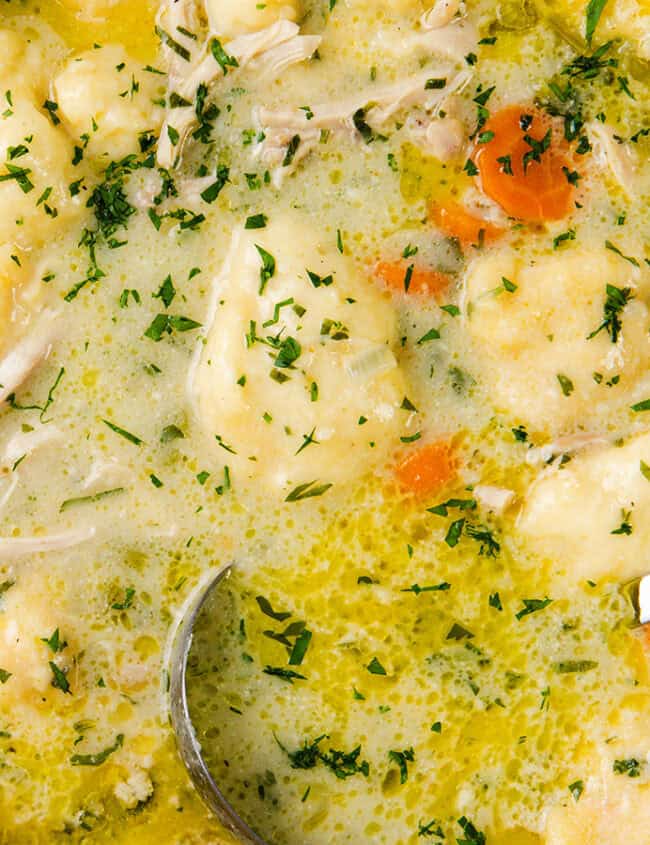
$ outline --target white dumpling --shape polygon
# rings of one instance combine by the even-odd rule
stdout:
[[[625,405],[633,382],[645,371],[650,360],[649,314],[646,302],[650,296],[648,273],[603,247],[592,250],[578,248],[540,257],[523,256],[510,249],[476,259],[467,273],[464,297],[467,323],[483,372],[483,381],[497,409],[533,430],[553,434],[574,429],[576,424],[588,424],[591,413]],[[616,344],[605,329],[589,340],[588,336],[602,324],[607,284],[630,289],[633,296],[620,315],[622,327]],[[617,375],[617,384],[611,387],[606,383]],[[511,289],[504,287],[504,277]]]
[[[61,622],[61,616],[43,592],[42,579],[24,572],[3,594],[0,600],[0,668],[12,675],[0,687],[0,707],[10,709],[11,705],[33,702],[36,695],[40,698],[46,695],[51,686],[53,675],[48,661],[53,660],[63,668],[70,664],[56,655],[42,639],[50,638]],[[60,630],[61,638],[65,637],[65,631]],[[5,583],[8,579],[0,578],[0,583]]]
[[[650,699],[645,691],[631,692],[621,701],[612,702],[615,706],[596,729],[600,735],[576,768],[588,775],[583,782],[583,792],[577,801],[567,792],[563,805],[551,809],[547,817],[545,845],[575,845],[579,843],[601,843],[605,845],[629,845],[631,829],[640,835],[632,838],[641,845],[649,840],[641,832],[650,830],[650,787],[644,771],[650,749],[648,744],[647,715]],[[614,772],[614,761],[636,759],[640,762],[642,771],[638,778]]]
[[[141,133],[159,128],[162,112],[151,103],[156,97],[159,77],[143,71],[141,66],[129,59],[122,46],[109,45],[88,51],[70,60],[54,81],[55,98],[58,103],[60,116],[72,137],[76,139],[88,134],[87,155],[93,158],[103,156],[104,160],[117,160],[139,150],[138,139]]]
[[[0,182],[0,243],[13,243],[25,248],[32,248],[50,240],[70,225],[70,215],[80,209],[79,199],[70,197],[69,184],[75,178],[71,160],[73,151],[65,132],[40,110],[24,90],[12,92],[10,105],[6,103],[6,115],[0,122],[0,161],[5,163],[0,169],[3,175],[15,175]]]
[[[623,582],[650,571],[647,550],[650,546],[650,482],[641,471],[641,461],[650,466],[650,434],[643,434],[632,439],[622,447],[611,446],[577,454],[569,463],[543,477],[532,486],[517,524],[519,534],[523,537],[526,548],[543,558],[553,560],[553,570],[577,583],[610,575]],[[611,534],[621,526],[628,511],[632,534]]]
[[[0,77],[3,81],[3,91],[10,90],[14,96],[20,91],[27,91],[36,98],[39,105],[47,98],[48,68],[37,39],[29,43],[17,32],[10,30],[0,30]],[[0,110],[4,111],[7,106],[6,101]]]
[[[363,474],[367,468],[386,459],[387,451],[395,446],[405,385],[395,357],[396,320],[392,305],[337,252],[333,236],[324,238],[292,219],[282,219],[255,233],[243,230],[234,234],[231,250],[215,288],[215,313],[204,343],[200,344],[190,387],[200,421],[216,448],[215,436],[238,454],[223,452],[224,461],[244,479],[264,478],[272,487],[282,488],[319,479],[322,483],[338,482]],[[274,257],[277,269],[260,296],[261,260],[257,245]],[[299,353],[291,367],[283,366],[285,353],[290,357]],[[307,270],[325,281],[311,283]],[[316,440],[299,451],[307,439]]]
[[[255,32],[263,29],[281,20],[296,21],[301,13],[300,0],[268,0],[262,4],[254,0],[238,0],[234,2],[230,0],[206,0],[206,4],[211,28],[219,35],[228,40],[244,34]]]
[[[565,807],[554,808],[549,815],[546,832],[545,845],[580,845],[590,843],[602,843],[608,845],[630,845],[630,830],[636,830],[639,834],[639,845],[648,841],[643,831],[650,831],[650,784],[631,781],[626,777],[613,775],[608,779],[607,790],[600,788],[594,796],[582,796],[578,803],[573,801]]]

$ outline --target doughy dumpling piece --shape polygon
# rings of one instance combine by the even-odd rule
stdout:
[[[543,557],[553,559],[555,570],[562,569],[572,581],[596,580],[603,575],[612,575],[622,582],[648,572],[649,566],[647,551],[650,546],[650,483],[641,472],[641,460],[650,465],[650,434],[644,434],[634,438],[622,447],[611,446],[577,455],[571,461],[534,484],[518,520],[518,530],[524,536],[526,547]],[[628,511],[632,534],[611,534],[621,526]]]
[[[386,460],[388,450],[395,446],[405,384],[395,358],[396,320],[391,304],[337,252],[332,235],[325,239],[290,218],[274,222],[260,232],[238,231],[234,236],[231,250],[215,289],[215,312],[205,345],[200,344],[191,387],[200,421],[214,444],[216,436],[238,454],[221,453],[225,461],[240,477],[265,479],[273,488],[313,481],[336,482],[359,476],[369,467]],[[276,260],[276,270],[260,296],[261,259],[258,245]]]
[[[633,266],[609,250],[600,247],[594,250],[578,249],[541,257],[525,257],[511,250],[477,259],[468,271],[465,290],[466,306],[469,314],[467,325],[484,367],[483,379],[497,408],[533,430],[554,433],[569,431],[578,423],[588,423],[590,415],[605,408],[624,405],[632,384],[645,370],[650,359],[649,314],[645,303],[650,295],[647,271]],[[620,314],[622,328],[615,344],[605,328],[589,340],[589,335],[602,324],[607,284],[622,288],[631,288],[632,298]],[[503,278],[516,286],[515,290],[505,289]],[[612,387],[606,384],[615,376],[620,377]]]
[[[158,84],[154,75],[142,71],[141,66],[130,60],[121,46],[110,45],[88,51],[72,59],[54,81],[55,98],[59,105],[60,116],[72,136],[77,139],[84,134],[89,134],[88,156],[116,160],[138,150],[138,136],[143,132],[156,129],[160,122],[160,111],[152,104]]]
[[[267,27],[278,21],[283,19],[296,22],[301,12],[301,5],[300,0],[267,0],[263,3],[253,0],[206,0],[207,9],[211,28],[218,34],[226,39],[231,39],[237,36],[258,31]]]
[[[60,623],[49,597],[43,594],[42,579],[22,574],[2,596],[0,607],[0,666],[12,675],[0,688],[0,707],[7,707],[20,701],[27,703],[34,701],[35,693],[40,697],[47,693],[53,676],[48,662],[53,658],[53,653],[41,638],[49,638]]]
[[[46,98],[48,77],[46,64],[36,41],[28,44],[18,33],[10,30],[0,30],[0,77],[3,81],[2,97],[5,90],[10,90],[13,96],[17,95],[18,91],[27,91],[42,102]],[[8,105],[5,100],[0,111],[4,111]]]
[[[650,829],[650,784],[641,784],[619,774],[617,782],[614,775],[608,779],[607,791],[600,790],[596,796],[583,796],[577,804],[572,800],[566,807],[556,808],[549,814],[546,833],[545,845],[591,845],[597,843],[609,845],[630,845],[631,840],[643,845],[649,841],[647,833]],[[630,830],[637,831],[639,838],[630,839]]]
[[[42,297],[43,284],[39,281],[39,285],[26,285],[27,277],[29,272],[26,259],[23,255],[20,268],[12,258],[12,249],[8,246],[1,246],[0,251],[0,323],[2,327],[0,334],[0,356],[7,350],[22,332],[23,323],[28,323],[32,312],[38,308],[39,301]]]
[[[0,172],[5,175],[13,170],[14,177],[0,182],[0,243],[15,243],[25,248],[30,248],[48,241],[69,224],[69,215],[80,206],[79,200],[70,197],[69,184],[73,179],[74,169],[71,165],[72,149],[65,132],[37,109],[25,91],[16,91],[12,96],[12,103],[7,116],[0,121],[0,162],[8,162],[10,167],[0,165]]]

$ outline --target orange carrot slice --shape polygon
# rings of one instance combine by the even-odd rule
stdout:
[[[457,239],[463,247],[493,242],[501,237],[504,233],[503,229],[487,221],[468,212],[461,204],[454,201],[448,201],[443,204],[430,204],[429,213],[431,221],[446,235]]]
[[[374,269],[375,276],[380,279],[391,292],[420,296],[439,298],[448,288],[451,281],[448,275],[438,271],[412,264],[405,260],[392,262],[382,261],[377,264]],[[405,287],[408,278],[408,291]],[[409,274],[409,267],[413,268]]]
[[[454,455],[452,444],[447,440],[438,440],[422,446],[397,464],[394,471],[396,479],[403,490],[414,494],[420,497],[425,496],[443,488],[451,482],[456,474],[457,462]]]
[[[571,208],[574,189],[567,176],[569,162],[553,137],[553,129],[547,116],[533,108],[515,105],[507,107],[496,113],[487,121],[479,135],[474,154],[474,161],[479,173],[480,187],[485,194],[499,204],[508,215],[523,220],[536,222],[558,220],[566,216]],[[535,153],[539,160],[532,158]]]

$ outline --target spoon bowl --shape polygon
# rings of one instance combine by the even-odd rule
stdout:
[[[228,830],[246,845],[268,845],[265,841],[247,825],[230,804],[209,771],[190,716],[187,691],[188,661],[196,622],[201,613],[220,586],[227,582],[233,571],[232,565],[228,565],[206,584],[202,585],[191,600],[175,635],[170,654],[170,714],[179,752],[194,785],[204,801]]]

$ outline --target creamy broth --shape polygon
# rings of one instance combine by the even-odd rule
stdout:
[[[0,8],[0,207],[0,301],[5,327],[0,354],[0,503],[0,842],[230,842],[198,798],[176,753],[167,707],[168,643],[186,603],[205,578],[233,560],[239,564],[224,629],[197,660],[220,661],[209,690],[196,684],[197,730],[216,776],[252,826],[274,843],[459,841],[473,843],[648,843],[648,641],[629,598],[629,584],[645,574],[650,501],[648,193],[650,8],[646,2],[436,2],[362,0],[129,2],[11,1]],[[287,645],[263,635],[299,621],[313,634],[300,663],[290,665]],[[328,753],[357,747],[368,769],[338,779]],[[255,596],[292,615],[284,623],[265,615]],[[306,742],[313,767],[291,767]],[[293,682],[265,666],[305,675]],[[496,148],[514,132],[512,154]]]

